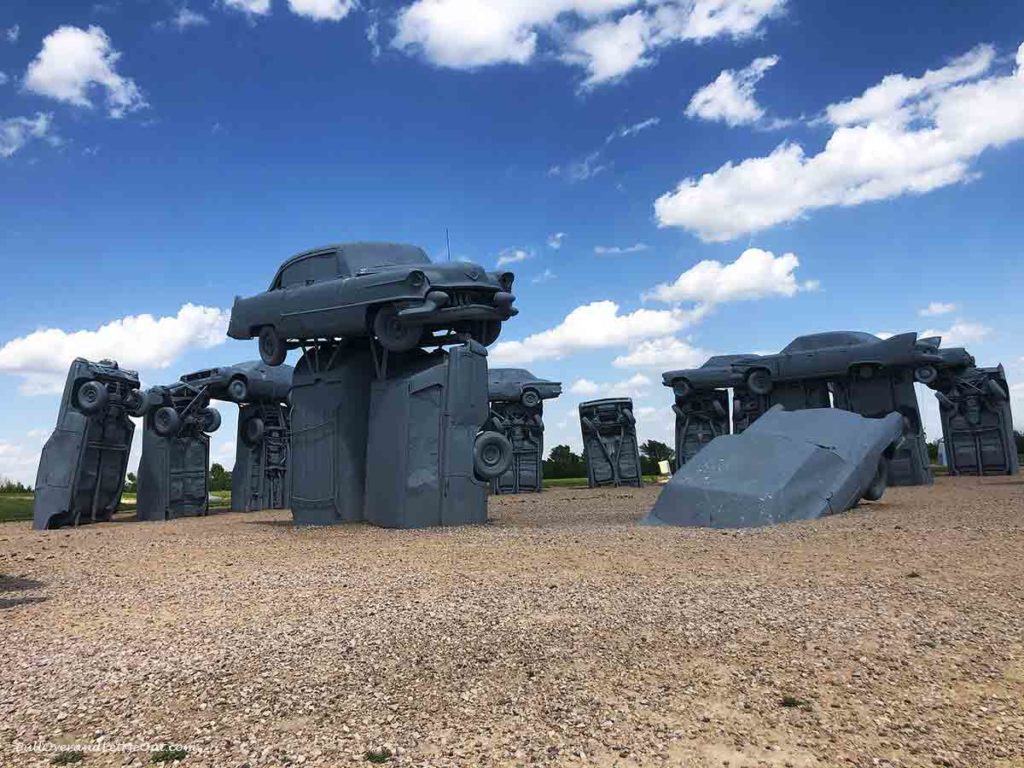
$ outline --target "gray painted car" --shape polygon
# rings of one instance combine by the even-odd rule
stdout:
[[[247,361],[238,364],[201,370],[181,376],[180,380],[196,389],[205,388],[209,398],[239,403],[254,402],[285,402],[292,384],[292,368],[288,366],[270,366],[260,361]]]
[[[543,400],[560,397],[562,390],[561,383],[539,379],[525,369],[503,368],[497,368],[488,370],[488,381],[489,401],[494,402],[519,402],[529,408],[536,408]]]
[[[746,380],[745,369],[738,365],[746,363],[752,363],[761,357],[758,355],[746,354],[714,355],[698,368],[673,370],[662,373],[664,386],[671,387],[678,398],[687,398],[695,392],[723,388],[735,387],[744,385]]]
[[[499,337],[502,322],[517,314],[511,291],[514,279],[512,272],[488,272],[478,264],[466,262],[432,263],[421,248],[404,244],[361,242],[320,247],[295,255],[281,266],[266,292],[247,298],[235,297],[227,335],[236,339],[258,338],[261,358],[269,365],[281,365],[288,350],[308,340],[362,337],[375,337],[386,350],[401,352],[430,344],[434,333],[465,334],[487,347]]]

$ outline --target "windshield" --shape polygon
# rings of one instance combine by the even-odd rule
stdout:
[[[374,270],[393,265],[423,265],[431,263],[424,251],[419,247],[408,245],[385,243],[357,243],[341,246],[341,257],[353,276],[363,270]]]

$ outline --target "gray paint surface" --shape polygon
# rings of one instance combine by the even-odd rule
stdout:
[[[418,350],[391,362],[387,376],[372,382],[366,469],[365,519],[375,525],[396,528],[415,528],[486,523],[487,517],[487,493],[489,477],[482,475],[480,441],[493,439],[496,433],[482,431],[488,417],[487,354],[484,346],[471,342],[429,354]],[[510,445],[493,467],[497,474],[506,469],[512,456]]]
[[[673,409],[675,416],[675,451],[677,468],[691,460],[705,445],[718,436],[729,433],[728,391],[720,389],[699,390],[686,397],[677,397]]]
[[[973,358],[970,365],[956,369],[935,395],[939,401],[948,467],[953,475],[1011,475],[1019,472],[1019,460],[1013,433],[1013,421],[1009,397],[1009,386],[1002,366],[978,368],[973,366]]]
[[[837,409],[812,409],[788,412],[776,405],[741,435],[729,435],[717,438],[677,472],[663,490],[644,523],[721,528],[753,527],[813,518],[851,508],[863,496],[875,479],[884,456],[901,438],[903,424],[898,413],[874,420]]]
[[[543,401],[561,396],[561,383],[538,378],[525,369],[497,368],[488,371],[488,395],[490,402],[489,428],[502,433],[513,446],[513,458],[508,470],[492,480],[491,489],[494,494],[510,494],[543,491],[544,428],[543,417]]]
[[[117,509],[121,499],[130,449],[135,427],[129,416],[140,406],[138,373],[118,367],[117,362],[106,360],[95,364],[79,357],[71,363],[62,397],[55,430],[43,446],[35,485],[33,527],[38,530],[108,520]]]
[[[369,345],[364,339],[312,347],[300,360],[295,369],[291,394],[291,444],[290,493],[293,518],[296,525],[329,525],[363,520],[370,392],[375,370]]]
[[[584,459],[587,467],[589,487],[612,486],[642,486],[642,476],[632,400],[628,398],[608,398],[580,403],[579,411],[584,448]]]

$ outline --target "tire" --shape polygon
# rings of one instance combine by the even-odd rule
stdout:
[[[250,446],[255,446],[260,444],[264,436],[265,428],[265,424],[261,418],[255,417],[247,422],[244,428],[243,435],[243,442]]]
[[[1001,401],[1009,400],[1008,394],[999,382],[991,378],[987,383],[987,389],[990,395]]]
[[[754,395],[764,396],[770,394],[773,388],[773,384],[770,372],[766,369],[758,368],[749,372],[746,377],[746,386]]]
[[[879,460],[874,477],[871,482],[861,495],[861,498],[870,501],[877,501],[882,498],[888,484],[889,460],[883,456]]]
[[[479,434],[474,442],[473,457],[474,473],[480,480],[491,480],[498,477],[507,471],[512,462],[513,456],[513,448],[511,442],[503,435],[497,432],[487,431]]]
[[[229,383],[227,388],[228,394],[234,402],[244,402],[248,396],[248,384],[244,377],[239,376],[232,379]]]
[[[423,336],[423,329],[418,326],[403,325],[398,317],[398,309],[393,305],[389,304],[379,308],[374,316],[372,326],[374,335],[384,349],[394,352],[405,352],[418,347]]]
[[[260,329],[258,336],[258,342],[261,359],[266,364],[270,366],[280,366],[284,361],[287,354],[287,349],[286,345],[273,326],[265,326]]]
[[[625,422],[631,426],[635,425],[636,421],[634,415],[631,410],[627,408],[622,410],[622,418]]]
[[[202,425],[202,430],[207,433],[211,433],[217,431],[221,425],[222,419],[220,412],[212,408],[204,408],[200,413]]]
[[[156,410],[153,416],[153,429],[160,437],[169,437],[176,435],[181,425],[181,418],[175,409],[169,406],[165,406]]]
[[[914,371],[914,377],[917,382],[925,385],[929,385],[935,382],[938,377],[938,372],[935,366],[927,365],[917,367]]]
[[[95,380],[91,380],[82,384],[76,392],[75,401],[77,407],[84,413],[91,415],[100,412],[105,407],[108,397],[107,387],[100,382]]]
[[[538,392],[533,389],[525,389],[520,397],[522,405],[528,408],[535,408],[541,404],[542,400]]]

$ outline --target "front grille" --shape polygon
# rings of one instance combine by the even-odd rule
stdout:
[[[474,290],[451,290],[447,292],[450,298],[448,307],[461,307],[473,305],[489,305],[493,303],[493,292]]]

